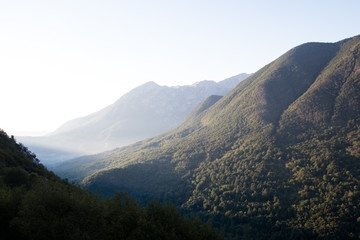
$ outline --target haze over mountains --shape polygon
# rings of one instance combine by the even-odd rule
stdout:
[[[72,120],[59,127],[56,131],[46,136],[38,137],[18,137],[19,141],[30,147],[45,164],[49,164],[85,154],[91,154],[119,147],[163,133],[175,127],[184,121],[187,115],[202,101],[207,97],[213,94],[220,95],[225,95],[244,79],[250,75],[244,73],[224,80],[219,82],[211,81],[204,81],[198,82],[192,85],[171,87],[165,86],[160,86],[153,82],[149,82],[134,89],[123,96],[113,104],[99,111],[84,117]]]
[[[295,47],[242,82],[224,97],[210,96],[190,114],[188,119],[178,127],[162,135],[125,147],[92,156],[87,156],[64,163],[59,169],[62,175],[72,179],[80,180],[89,190],[100,190],[105,194],[112,194],[118,190],[126,191],[144,202],[154,199],[174,202],[180,207],[189,211],[200,213],[211,219],[233,237],[248,239],[357,239],[360,234],[360,151],[360,35],[335,43],[308,43]]]

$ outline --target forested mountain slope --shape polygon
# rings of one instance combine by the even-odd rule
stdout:
[[[108,195],[117,190],[125,190],[145,202],[154,198],[176,202],[179,206],[211,216],[222,225],[234,236],[258,239],[283,238],[310,238],[357,239],[360,233],[360,194],[359,190],[360,176],[360,95],[360,36],[334,43],[308,43],[295,47],[242,82],[231,92],[219,100],[201,106],[179,127],[163,135],[106,153],[82,158],[72,162],[78,167],[67,172],[68,176],[93,174],[83,180],[84,185],[91,190],[99,189]]]
[[[60,179],[41,165],[35,155],[24,146],[19,144],[0,129],[0,231],[1,239],[25,239],[47,240],[52,239],[136,239],[181,239],[185,240],[192,239],[223,239],[212,228],[209,224],[202,224],[199,218],[191,221],[180,216],[175,207],[171,205],[164,205],[157,202],[152,202],[145,208],[125,194],[118,192],[112,199],[104,198],[100,201],[98,197],[81,188]]]

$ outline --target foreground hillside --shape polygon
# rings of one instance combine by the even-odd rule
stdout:
[[[138,87],[132,90],[123,96],[113,104],[99,111],[84,117],[72,120],[59,127],[56,131],[48,135],[39,137],[18,137],[20,141],[30,147],[48,167],[54,163],[63,161],[80,155],[96,153],[122,146],[163,133],[181,124],[189,113],[202,101],[207,97],[213,94],[220,95],[225,95],[244,79],[250,75],[246,74],[240,74],[219,82],[211,81],[202,81],[192,85],[171,87],[165,86],[161,86],[153,82],[149,82]]]
[[[310,238],[329,239],[357,239],[360,235],[360,126],[360,36],[334,43],[307,43],[292,49],[242,82],[232,91],[224,97],[211,97],[198,107],[181,126],[163,135],[126,147],[101,154],[74,160],[67,172],[68,177],[86,177],[82,182],[89,190],[101,190],[104,194],[112,194],[117,190],[125,190],[145,202],[153,198],[174,202],[186,209],[199,212],[224,226],[226,231],[233,236],[255,239],[285,238],[297,239]]]
[[[65,182],[44,168],[33,154],[25,147],[6,135],[7,134],[0,129],[0,231],[1,239],[47,239],[159,239],[205,239],[222,239],[213,230],[209,224],[203,225],[198,218],[193,221],[181,217],[173,205],[163,205],[158,202],[149,203],[145,209],[124,193],[118,193],[111,199],[105,198],[101,201],[94,195],[72,184]]]

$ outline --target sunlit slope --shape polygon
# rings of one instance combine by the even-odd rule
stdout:
[[[111,166],[119,166],[120,163],[122,166],[133,163],[132,160],[140,156],[144,157],[143,150],[149,149],[149,146],[157,146],[160,139],[164,136],[168,139],[172,139],[172,144],[176,144],[175,140],[177,139],[181,142],[181,138],[187,134],[191,130],[187,128],[183,131],[183,126],[181,126],[168,134],[165,134],[153,139],[145,140],[129,146],[106,152],[95,155],[85,156],[78,158],[69,160],[57,166],[56,172],[60,174],[62,177],[77,181],[81,180],[85,177],[99,170],[107,168],[111,168]],[[222,96],[211,95],[193,110],[188,119],[187,124],[191,124],[195,118],[204,112],[208,108],[218,101]],[[120,155],[125,157],[122,162],[117,161]],[[138,161],[144,162],[146,158],[142,158]],[[149,157],[149,152],[147,152],[147,157]],[[140,151],[140,155],[138,153]]]
[[[261,224],[269,224],[272,228],[267,232],[278,231],[281,227],[308,234],[323,237],[336,236],[350,238],[359,224],[359,167],[360,117],[359,86],[360,77],[359,52],[360,36],[335,43],[307,43],[292,49],[239,84],[234,90],[200,113],[193,114],[180,127],[161,136],[101,155],[92,158],[92,164],[85,164],[77,168],[95,172],[82,182],[90,189],[99,189],[109,194],[116,190],[126,190],[145,201],[152,198],[174,201],[189,209],[250,221],[261,219]],[[230,231],[243,231],[236,227]]]

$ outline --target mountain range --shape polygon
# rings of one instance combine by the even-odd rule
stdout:
[[[360,94],[360,35],[334,43],[307,43],[293,48],[243,81],[225,96],[210,96],[193,110],[181,125],[161,135],[121,148],[95,155],[86,156],[63,163],[59,168],[61,175],[80,182],[90,190],[100,190],[105,195],[111,195],[118,190],[127,191],[144,203],[154,199],[173,202],[185,211],[195,212],[213,221],[215,225],[222,226],[230,238],[247,239],[357,239],[360,235]]]
[[[165,132],[175,127],[183,122],[188,114],[202,101],[211,94],[225,95],[244,79],[250,75],[244,73],[224,80],[219,82],[211,81],[204,81],[198,82],[192,85],[171,87],[158,85],[154,82],[148,82],[132,90],[123,96],[113,104],[101,110],[90,115],[69,121],[61,126],[55,131],[45,136],[35,137],[17,137],[18,140],[26,145],[37,154],[41,161],[47,165],[66,160],[80,155],[96,153],[130,144]]]

